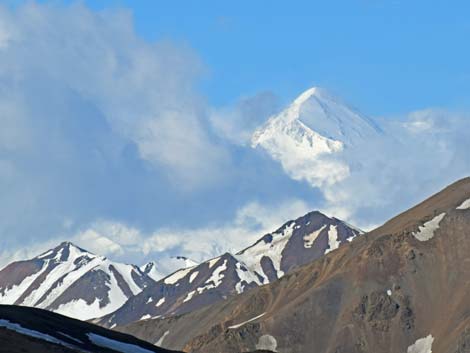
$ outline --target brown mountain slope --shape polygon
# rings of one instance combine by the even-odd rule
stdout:
[[[434,196],[369,233],[269,285],[259,287],[229,300],[221,302],[201,310],[165,320],[145,320],[119,329],[151,341],[161,340],[164,347],[194,352],[241,352],[264,349],[286,353],[295,352],[315,353],[366,352],[383,353],[387,352],[430,353],[459,353],[470,352],[470,217],[470,178],[466,178],[450,186]]]

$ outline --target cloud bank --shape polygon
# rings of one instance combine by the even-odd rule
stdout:
[[[130,13],[123,11],[92,11],[82,4],[63,5],[30,3],[11,8],[0,5],[0,150],[0,231],[1,263],[31,255],[64,239],[76,239],[83,247],[103,251],[124,261],[141,262],[171,250],[184,250],[192,232],[206,241],[197,241],[213,251],[201,249],[198,258],[239,243],[218,245],[223,237],[215,234],[221,224],[233,225],[242,238],[249,232],[232,220],[249,205],[259,202],[279,204],[298,197],[299,192],[289,192],[296,187],[273,163],[229,141],[211,121],[217,108],[209,106],[197,87],[206,70],[198,56],[184,44],[166,40],[147,42],[136,34]],[[273,97],[263,96],[266,108],[247,102],[239,106],[262,121]],[[273,193],[279,183],[284,183],[286,192]],[[132,252],[137,242],[148,245]],[[235,231],[227,239],[236,240]],[[245,119],[248,127],[254,123]],[[216,245],[208,244],[212,238]]]

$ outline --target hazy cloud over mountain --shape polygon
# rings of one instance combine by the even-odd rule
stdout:
[[[431,109],[415,112],[403,117],[382,118],[379,122],[385,132],[384,138],[365,141],[335,156],[333,162],[348,165],[348,175],[327,184],[312,184],[305,175],[305,165],[292,165],[303,169],[301,173],[288,173],[266,153],[251,147],[252,133],[281,109],[280,99],[271,93],[262,93],[223,107],[215,107],[201,92],[199,84],[207,69],[195,51],[184,44],[168,40],[148,41],[136,34],[131,14],[125,11],[94,11],[81,4],[65,6],[30,3],[16,7],[0,7],[0,222],[1,246],[0,263],[36,254],[61,240],[69,239],[88,249],[121,260],[134,262],[185,255],[198,261],[229,249],[239,249],[286,221],[311,209],[321,209],[361,226],[376,224],[470,171],[469,115]]]

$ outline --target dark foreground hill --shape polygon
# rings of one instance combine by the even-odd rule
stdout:
[[[118,352],[123,353],[166,353],[171,351],[160,348],[131,336],[73,319],[40,309],[8,305],[0,305],[0,352],[11,353],[64,353],[87,352],[112,353]]]
[[[398,352],[417,353],[470,353],[470,178],[466,178],[452,185],[415,207],[399,215],[372,232],[366,234],[270,284],[258,287],[240,295],[190,313],[166,319],[145,320],[117,328],[152,342],[161,340],[163,346],[193,352],[243,352],[263,349],[285,353],[394,353]]]

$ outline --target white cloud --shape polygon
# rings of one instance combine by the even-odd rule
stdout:
[[[263,92],[250,97],[246,97],[241,99],[234,105],[216,109],[213,109],[210,115],[210,120],[216,132],[223,138],[238,145],[246,146],[250,146],[252,134],[258,126],[266,121],[268,117],[275,113],[278,108],[278,98],[271,93],[267,92]]]
[[[346,152],[343,160],[351,166],[349,177],[339,182],[322,189],[326,200],[325,208],[331,213],[348,220],[358,226],[368,229],[373,225],[379,224],[419,202],[449,184],[470,174],[470,156],[466,151],[470,150],[470,131],[468,127],[470,120],[469,115],[441,110],[428,109],[410,113],[406,118],[389,118],[382,121],[386,134],[381,140],[368,141]]]
[[[0,134],[0,146],[11,149],[24,145],[30,140],[34,146],[43,135],[33,134],[30,129],[36,119],[47,119],[46,126],[67,118],[67,109],[83,110],[83,114],[101,114],[112,130],[124,139],[136,144],[142,158],[166,170],[172,180],[176,178],[195,186],[206,181],[207,171],[223,170],[225,155],[222,149],[210,139],[203,127],[206,111],[203,99],[196,94],[193,85],[203,72],[202,65],[196,55],[188,48],[168,42],[150,43],[144,42],[135,34],[131,16],[125,12],[113,12],[93,13],[82,5],[58,6],[29,3],[14,10],[1,9],[0,14],[0,23],[6,24],[0,29],[0,44],[3,38],[8,38],[8,46],[4,48],[0,60],[0,89],[8,94],[0,103],[0,111],[4,117],[6,127]],[[31,111],[36,101],[41,101],[43,111]]]
[[[68,238],[87,250],[125,262],[137,261],[139,265],[146,261],[155,260],[161,266],[160,271],[168,273],[176,269],[171,266],[180,265],[171,260],[172,256],[182,255],[199,262],[219,255],[227,251],[236,252],[248,246],[265,234],[275,230],[288,220],[299,217],[310,210],[305,202],[298,200],[289,200],[281,204],[271,207],[254,202],[248,204],[238,210],[233,220],[222,224],[215,224],[198,228],[164,228],[151,232],[146,232],[115,221],[102,221],[96,222],[77,234]]]
[[[211,133],[207,104],[194,88],[206,70],[196,54],[184,44],[167,41],[147,42],[135,33],[131,14],[125,11],[94,12],[81,3],[69,5],[29,2],[15,7],[0,7],[0,181],[1,247],[5,248],[39,241],[70,230],[75,230],[98,219],[119,219],[151,224],[153,219],[162,220],[146,211],[151,208],[158,214],[167,214],[204,190],[224,183],[231,170],[231,156]]]

